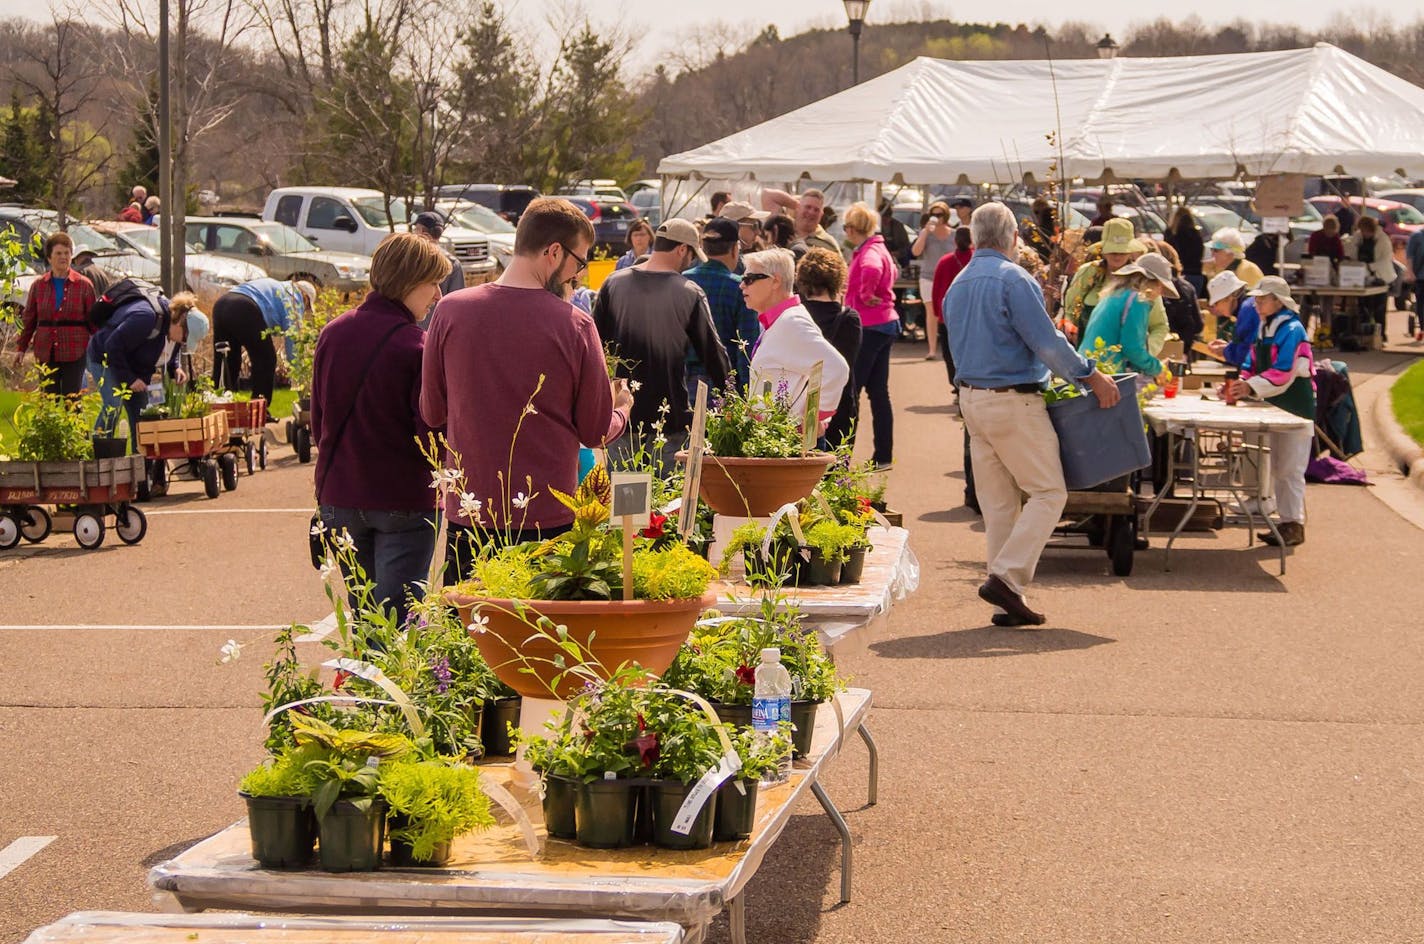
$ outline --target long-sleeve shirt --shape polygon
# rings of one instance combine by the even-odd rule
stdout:
[[[88,316],[97,299],[91,282],[72,267],[63,281],[57,297],[55,281],[49,272],[37,279],[30,287],[22,313],[22,330],[16,342],[16,350],[23,353],[33,345],[35,360],[44,364],[69,363],[84,358],[91,334]]]
[[[159,365],[168,343],[166,299],[160,303],[166,310],[156,311],[146,298],[137,298],[118,307],[108,321],[90,340],[87,355],[90,362],[107,365],[117,386],[128,387],[136,380],[148,382]],[[170,375],[179,367],[180,346],[174,345],[165,367]]]
[[[753,391],[761,391],[765,384],[775,391],[783,381],[795,395],[792,405],[793,416],[805,411],[806,384],[816,363],[822,362],[819,418],[824,420],[834,415],[840,403],[842,393],[850,377],[850,366],[823,333],[797,296],[793,295],[786,302],[759,315],[764,331],[751,362],[751,383]]]
[[[1078,269],[1064,295],[1063,315],[1081,332],[1100,298],[1111,286],[1111,276],[1101,276],[1101,269],[1104,263],[1100,260],[1085,264]],[[1161,299],[1155,299],[1149,311],[1148,322],[1148,349],[1155,356],[1164,346],[1168,332],[1168,319]]]
[[[622,434],[627,417],[615,411],[603,351],[591,318],[548,291],[486,283],[439,301],[425,339],[420,396],[421,417],[431,428],[445,427],[448,444],[460,457],[466,490],[484,504],[480,518],[485,526],[519,529],[570,524],[573,514],[548,491],[552,487],[571,494],[577,486],[579,442],[598,447]],[[457,494],[447,500],[446,513],[459,524],[471,523],[460,510]]]
[[[1246,298],[1238,307],[1231,340],[1222,355],[1226,362],[1239,366],[1244,364],[1256,339],[1260,324],[1260,317],[1253,298]]]
[[[1344,249],[1343,242],[1339,236],[1328,234],[1323,231],[1317,231],[1312,233],[1307,242],[1307,253],[1312,256],[1326,256],[1338,262],[1344,257]]]
[[[603,283],[594,302],[593,317],[599,336],[626,362],[619,374],[639,383],[630,418],[631,428],[642,433],[661,421],[663,435],[669,438],[686,431],[692,423],[686,388],[686,354],[690,344],[707,372],[710,389],[724,389],[730,373],[730,362],[718,336],[704,291],[680,273],[636,267],[613,273]],[[649,431],[644,438],[650,442],[654,437]]]
[[[1270,354],[1270,363],[1256,363],[1256,351],[1253,345],[1242,365],[1242,375],[1257,396],[1267,399],[1282,396],[1300,378],[1309,379],[1314,390],[1314,374],[1313,353],[1304,327],[1295,313],[1285,309],[1271,318],[1261,329],[1258,340],[1267,343]]]
[[[1094,309],[1083,331],[1079,352],[1092,353],[1099,338],[1108,346],[1121,346],[1123,366],[1151,377],[1161,375],[1163,364],[1148,350],[1147,335],[1147,322],[1151,304],[1131,290],[1119,289],[1105,295]]]
[[[899,320],[894,305],[895,296],[893,288],[898,268],[885,246],[883,237],[877,234],[870,237],[856,249],[848,270],[845,304],[860,312],[863,328],[873,328]],[[877,299],[877,304],[870,303],[872,298]]]
[[[1424,280],[1424,228],[1410,235],[1406,245],[1406,257],[1415,280]]]
[[[336,318],[322,330],[315,349],[312,374],[311,429],[319,448],[315,476],[318,486],[317,503],[343,508],[431,512],[436,507],[429,466],[416,443],[430,431],[420,416],[421,370],[425,337],[411,312],[395,301],[371,291],[359,307]]]
[[[749,378],[750,352],[761,332],[756,312],[747,306],[740,290],[740,278],[731,272],[724,263],[716,259],[710,259],[685,271],[684,276],[701,287],[708,300],[710,313],[719,338],[735,372],[739,387],[745,388]],[[702,371],[701,361],[692,349],[688,351],[688,369]]]
[[[249,297],[258,305],[268,328],[286,333],[300,322],[305,310],[305,302],[301,292],[294,281],[280,281],[269,278],[261,278],[239,285],[231,291]],[[289,360],[294,356],[294,342],[289,334],[286,338],[286,355]]]
[[[1092,374],[1093,363],[1079,355],[1053,324],[1045,308],[1041,288],[1031,275],[996,249],[979,249],[948,291],[945,301],[945,319],[950,347],[955,353],[957,381],[979,387],[997,387],[1021,384],[1044,384],[1051,375],[1078,381]]]
[[[1163,238],[1178,254],[1183,274],[1201,276],[1205,251],[1204,241],[1200,232],[1194,224],[1189,224],[1178,230],[1169,230]]]
[[[952,252],[945,254],[936,265],[933,274],[931,303],[934,315],[942,324],[944,320],[943,304],[945,296],[954,280],[973,257],[973,249],[961,250],[956,249]]]
[[[1346,257],[1366,263],[1369,276],[1386,284],[1391,283],[1395,277],[1391,239],[1387,234],[1377,230],[1374,236],[1367,240],[1357,232],[1345,240]]]

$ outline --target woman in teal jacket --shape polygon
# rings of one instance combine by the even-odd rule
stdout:
[[[1159,253],[1148,253],[1113,273],[1108,289],[1094,308],[1084,330],[1079,352],[1091,357],[1100,338],[1106,347],[1121,346],[1121,368],[1137,372],[1146,378],[1156,377],[1164,371],[1163,363],[1150,353],[1148,345],[1148,318],[1154,303],[1162,294],[1172,299],[1179,296],[1173,283],[1170,263]]]

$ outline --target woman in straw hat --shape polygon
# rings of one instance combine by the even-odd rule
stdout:
[[[1147,251],[1149,247],[1134,237],[1131,220],[1116,218],[1104,224],[1102,241],[1094,247],[1100,258],[1080,267],[1065,293],[1060,327],[1071,340],[1079,338],[1095,307],[1108,285],[1109,276]],[[1168,331],[1168,323],[1164,307],[1158,298],[1150,310],[1148,338],[1149,349],[1154,356],[1164,345]]]
[[[1154,303],[1158,303],[1163,295],[1174,298],[1178,295],[1170,263],[1158,253],[1147,253],[1113,273],[1107,287],[1084,329],[1080,352],[1090,357],[1100,341],[1105,347],[1120,346],[1122,351],[1122,367],[1139,372],[1145,378],[1157,377],[1165,367],[1148,348],[1148,318]]]

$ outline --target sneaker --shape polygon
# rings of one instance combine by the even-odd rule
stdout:
[[[876,461],[872,463],[872,471],[879,472],[889,471],[893,469],[894,464],[893,461],[883,462]]]
[[[1280,541],[1278,541],[1275,534],[1270,532],[1257,534],[1258,538],[1265,544],[1273,547],[1283,545],[1287,547],[1293,547],[1303,544],[1305,540],[1304,524],[1296,522],[1282,522],[1276,527],[1280,534]]]

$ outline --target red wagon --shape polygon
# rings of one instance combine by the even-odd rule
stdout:
[[[38,544],[51,534],[56,520],[72,520],[72,532],[82,548],[93,549],[102,545],[110,520],[119,539],[126,544],[138,544],[146,534],[146,520],[141,510],[132,504],[145,480],[145,461],[140,455],[71,462],[0,462],[0,549],[14,548],[22,538]],[[58,514],[54,515],[44,506],[55,506]]]

